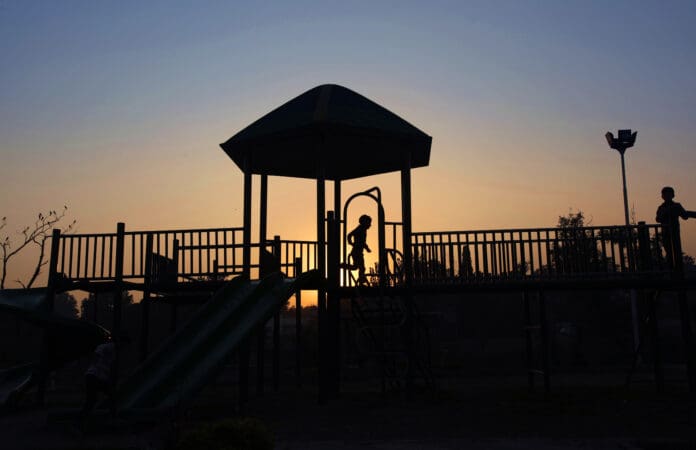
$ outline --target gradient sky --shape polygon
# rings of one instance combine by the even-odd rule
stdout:
[[[661,186],[671,184],[685,207],[696,211],[696,51],[696,1],[514,1],[390,2],[95,1],[0,1],[0,216],[7,216],[10,229],[19,229],[39,211],[68,206],[80,232],[110,232],[122,220],[130,230],[242,225],[242,174],[218,145],[274,107],[324,82],[343,85],[385,106],[433,137],[431,165],[413,171],[413,231],[555,226],[558,216],[581,209],[594,225],[622,224],[623,216],[619,155],[604,140],[605,132],[627,127],[638,131],[637,145],[626,153],[629,199],[637,219],[653,223]],[[269,234],[309,240],[315,236],[313,181],[271,178],[269,184]],[[343,183],[344,195],[377,185],[382,186],[388,220],[400,220],[398,173]],[[686,252],[696,255],[696,220],[683,224]]]

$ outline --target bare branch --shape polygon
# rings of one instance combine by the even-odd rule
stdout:
[[[47,261],[44,260],[45,256],[45,245],[46,237],[39,244],[40,249],[40,253],[38,259],[38,261],[32,276],[27,284],[26,288],[31,288],[36,279],[39,275],[43,266],[47,264]]]
[[[47,214],[40,212],[32,225],[26,227],[17,233],[22,236],[20,243],[14,248],[9,235],[5,236],[0,236],[0,248],[2,255],[0,281],[0,289],[4,288],[7,272],[8,263],[13,257],[24,250],[30,245],[35,245],[39,247],[39,254],[38,259],[31,277],[26,286],[23,282],[16,280],[19,284],[26,288],[31,287],[41,272],[41,268],[48,263],[45,260],[45,244],[54,226],[64,218],[68,209],[65,205],[61,211],[50,210]],[[4,216],[0,222],[0,231],[7,226],[6,217]],[[73,220],[68,226],[65,232],[70,232],[76,224],[76,220]]]

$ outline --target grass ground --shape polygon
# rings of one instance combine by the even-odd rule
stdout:
[[[378,382],[345,383],[340,397],[320,405],[314,388],[296,389],[284,383],[281,393],[268,392],[260,398],[254,396],[241,412],[235,404],[236,393],[232,385],[219,385],[206,388],[181,418],[175,422],[164,419],[135,422],[123,419],[96,418],[86,429],[81,430],[70,420],[57,412],[80,405],[80,391],[56,393],[50,397],[47,409],[27,409],[0,417],[0,448],[65,449],[72,448],[127,449],[164,448],[173,442],[178,432],[225,417],[242,415],[259,419],[273,432],[277,449],[391,449],[395,450],[468,448],[513,449],[527,448],[550,449],[606,448],[665,449],[696,448],[696,404],[689,396],[680,372],[670,372],[677,380],[669,382],[664,394],[657,394],[649,379],[649,371],[639,371],[635,382],[626,388],[624,370],[598,372],[571,372],[554,374],[551,396],[545,397],[542,389],[529,393],[525,375],[468,374],[464,372],[440,374],[436,391],[415,390],[411,396],[394,391],[381,395]]]

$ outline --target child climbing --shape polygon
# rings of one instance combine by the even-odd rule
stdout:
[[[348,242],[352,247],[349,256],[351,264],[343,264],[342,267],[351,270],[358,270],[358,274],[357,285],[367,285],[368,281],[365,275],[365,265],[363,251],[372,252],[366,242],[367,232],[371,225],[372,220],[370,216],[366,215],[362,215],[359,219],[359,225],[348,234],[347,238]]]

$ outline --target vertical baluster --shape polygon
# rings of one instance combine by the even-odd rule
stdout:
[[[99,239],[100,243],[100,256],[99,261],[100,259],[99,270],[99,277],[103,279],[105,275],[105,268],[106,264],[105,260],[106,250],[106,236],[101,235]],[[96,304],[96,295],[95,297],[95,306]]]
[[[481,272],[481,269],[479,263],[479,240],[478,238],[479,234],[478,232],[474,232],[474,254],[475,275],[478,277]]]
[[[202,255],[204,246],[203,245],[202,238],[202,234],[200,231],[197,233],[198,243],[198,267],[196,272],[200,275],[203,273],[202,261],[203,261]]]
[[[74,274],[74,278],[79,278],[80,274],[81,258],[82,238],[73,236],[72,239],[77,241],[76,250],[74,254],[75,258],[71,267],[75,270]],[[71,261],[73,254],[73,249],[71,245]],[[71,272],[72,274],[72,269]]]
[[[236,232],[232,234],[232,249],[231,256],[233,269],[236,273],[238,271],[237,268],[237,234]]]
[[[542,245],[541,238],[541,230],[536,230],[537,238],[537,246],[536,244],[537,251],[537,259],[539,262],[539,277],[542,278],[544,277],[544,262],[548,268],[549,262],[544,260],[544,253],[541,249]]]
[[[70,235],[69,240],[68,261],[68,270],[67,274],[69,278],[73,278],[73,251],[74,237]]]
[[[60,272],[64,274],[67,274],[66,267],[65,269],[66,249],[66,244],[67,237],[63,235],[60,240],[61,246],[61,251]]]
[[[194,257],[194,251],[190,249],[188,250],[189,260],[188,274],[194,274],[195,272],[194,266],[195,262]],[[184,236],[188,236],[189,240],[189,247],[194,245],[194,233],[192,232],[187,232],[181,237],[184,238]],[[182,250],[182,254],[184,253]]]
[[[92,255],[92,268],[91,277],[93,280],[96,276],[97,256],[98,239],[97,235],[93,235],[95,236],[92,236],[93,243],[92,250],[93,254]]]
[[[489,236],[488,232],[481,232],[482,240],[481,244],[482,254],[482,270],[485,276],[484,280],[490,280],[491,270],[491,262],[490,247]]]
[[[83,273],[82,278],[86,279],[89,277],[88,272],[89,265],[90,247],[90,240],[91,236],[86,236],[84,237],[85,245],[85,251],[84,253],[85,255],[83,267]]]

